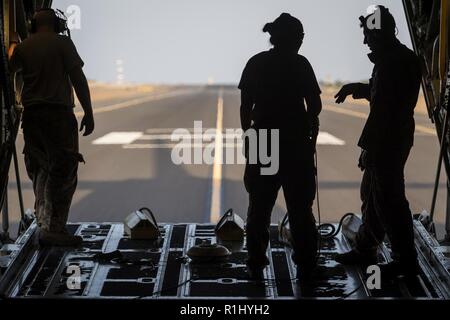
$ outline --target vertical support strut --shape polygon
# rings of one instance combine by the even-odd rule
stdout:
[[[449,106],[448,106],[450,98],[448,92],[450,90],[449,85],[449,80],[450,76],[447,71],[448,67],[448,47],[449,25],[449,4],[448,0],[441,0],[440,34],[439,59],[439,72],[442,84],[448,86],[445,89],[446,93],[445,102],[447,104],[446,109],[446,122],[443,127],[448,127],[448,118]],[[445,228],[446,234],[445,239],[446,241],[450,240],[450,183],[448,173],[447,175],[447,200],[446,213]],[[448,161],[449,144],[448,142],[449,136],[446,131],[443,136],[444,137],[443,144],[445,141],[446,149],[445,147],[446,160]]]

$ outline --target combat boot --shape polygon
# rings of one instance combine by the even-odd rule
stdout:
[[[46,246],[69,247],[75,247],[81,245],[82,241],[83,241],[82,237],[78,236],[74,236],[63,232],[59,233],[46,231],[44,230],[40,230],[39,235],[39,244],[42,246]]]
[[[384,279],[392,280],[398,277],[402,276],[408,279],[412,279],[419,275],[420,268],[418,262],[414,261],[407,263],[402,263],[398,261],[393,261],[386,264],[379,264],[381,275]]]
[[[270,263],[269,259],[265,256],[261,259],[258,259],[256,263],[253,259],[248,259],[246,263],[247,265],[247,272],[250,280],[259,281],[265,280],[264,279],[264,270]]]
[[[314,262],[308,263],[298,264],[296,267],[296,277],[297,283],[305,283],[309,284],[315,282],[322,272],[322,271],[315,260]]]
[[[264,268],[247,268],[248,278],[249,280],[256,281],[264,281]]]
[[[373,265],[377,264],[378,260],[376,253],[370,252],[372,253],[362,253],[354,249],[346,253],[341,254],[337,254],[335,257],[335,261],[341,264],[346,265],[359,265],[366,266]]]

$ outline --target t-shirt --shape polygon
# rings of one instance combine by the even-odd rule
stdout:
[[[321,91],[312,67],[308,60],[303,56],[298,54],[286,53],[271,49],[271,50],[259,53],[249,60],[243,72],[241,80],[239,85],[239,89],[247,91],[253,98],[254,106],[251,113],[251,119],[255,128],[259,128],[278,129],[295,134],[299,133],[306,134],[309,132],[309,127],[305,105],[304,101],[306,96],[320,95]]]
[[[77,51],[73,42],[69,37],[49,32],[34,34],[17,46],[11,59],[10,64],[13,72],[22,71],[23,80],[22,103],[25,108],[35,105],[55,105],[74,106],[74,98],[72,85],[70,81],[69,74],[75,67],[82,67],[84,64]]]

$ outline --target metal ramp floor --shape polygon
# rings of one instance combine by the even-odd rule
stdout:
[[[418,298],[436,298],[437,294],[422,274],[413,284],[400,281],[382,283],[382,290],[368,290],[365,284],[366,278],[365,270],[343,266],[334,262],[333,257],[336,253],[349,250],[349,244],[344,237],[321,241],[321,254],[319,260],[319,275],[308,286],[297,282],[295,269],[290,257],[290,249],[278,241],[278,231],[276,226],[272,226],[269,252],[270,264],[265,270],[265,282],[249,281],[245,265],[246,255],[245,244],[226,245],[233,253],[225,263],[195,265],[190,263],[185,255],[189,248],[205,240],[215,242],[214,226],[194,224],[161,225],[162,240],[154,241],[132,240],[123,235],[123,225],[112,223],[85,223],[70,225],[71,232],[83,236],[84,241],[82,247],[74,249],[60,248],[40,248],[36,243],[34,225],[25,233],[12,248],[11,260],[8,267],[2,269],[2,282],[0,289],[6,297],[15,298],[123,299],[300,299],[304,298],[323,299],[362,299],[370,297],[387,298],[409,297]],[[69,288],[68,283],[69,277],[74,275],[75,270],[79,270],[80,284]],[[110,259],[99,258],[98,253],[116,252],[120,251],[120,258]]]

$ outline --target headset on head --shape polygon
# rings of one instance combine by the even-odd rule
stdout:
[[[379,10],[382,26],[381,30],[373,29],[369,29],[367,23],[368,25],[368,20],[375,12],[375,11],[370,14],[366,16],[360,16],[359,18],[360,22],[360,26],[366,30],[370,30],[375,36],[379,36],[385,34],[389,34],[393,31],[394,34],[397,35],[398,31],[395,20],[393,16],[390,12],[389,9],[381,5],[375,6],[375,10]]]
[[[41,8],[35,12],[35,14],[41,12],[46,11],[52,12],[54,17],[54,31],[58,34],[68,31],[67,22],[67,20],[64,14],[61,10],[55,10],[51,8]],[[35,15],[34,15],[32,19],[31,18],[30,29],[30,33],[36,33],[37,31],[37,25]]]

